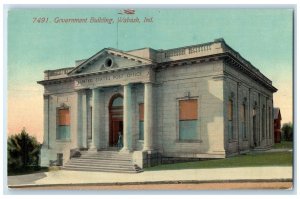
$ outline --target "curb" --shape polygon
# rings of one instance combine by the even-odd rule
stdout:
[[[46,187],[67,186],[92,186],[90,185],[97,186],[101,186],[122,185],[133,185],[164,184],[191,184],[212,183],[235,183],[256,182],[293,182],[293,179],[289,178],[285,178],[287,179],[251,179],[231,180],[188,180],[168,181],[155,181],[135,182],[122,182],[102,183],[80,183],[68,184],[64,183],[58,184],[40,184],[38,185],[34,184],[14,185],[8,185],[8,188],[14,189],[36,187]]]

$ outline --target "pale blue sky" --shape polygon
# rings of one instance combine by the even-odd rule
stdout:
[[[144,16],[154,17],[154,24],[119,24],[119,49],[126,50],[145,47],[160,48],[165,49],[212,41],[216,38],[223,37],[226,42],[263,71],[268,72],[268,68],[275,63],[292,64],[292,11],[276,9],[207,9],[161,10],[138,9],[135,16],[139,16],[142,20]],[[8,45],[9,51],[8,55],[9,69],[17,68],[21,75],[32,76],[33,68],[35,72],[67,66],[72,66],[76,59],[86,58],[105,47],[117,47],[116,23],[111,25],[103,24],[42,24],[32,23],[32,18],[38,16],[44,16],[50,19],[57,17],[109,17],[120,17],[118,10],[110,9],[95,9],[89,10],[85,9],[61,10],[39,9],[41,10],[14,10],[9,12],[8,31]],[[9,73],[10,80],[14,80],[19,75]]]
[[[74,66],[74,61],[92,56],[95,53],[106,47],[118,48],[122,50],[129,50],[138,48],[149,47],[156,49],[166,49],[208,42],[220,37],[224,38],[227,43],[255,66],[264,74],[273,81],[274,86],[280,90],[274,97],[275,106],[281,106],[285,121],[292,121],[292,78],[293,10],[289,9],[170,9],[136,9],[136,14],[129,17],[138,17],[142,19],[146,17],[153,17],[153,23],[145,24],[119,24],[117,36],[117,23],[111,24],[55,24],[54,22],[45,24],[32,23],[33,17],[48,17],[51,22],[55,17],[66,18],[83,18],[98,17],[117,18],[125,15],[118,15],[119,9],[50,9],[28,10],[10,10],[8,16],[8,74],[9,100],[12,98],[17,99],[23,95],[34,95],[42,97],[41,86],[36,84],[36,81],[43,79],[43,70]]]

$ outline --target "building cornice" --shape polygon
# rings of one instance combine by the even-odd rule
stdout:
[[[225,56],[224,61],[224,63],[234,67],[236,69],[237,69],[245,74],[251,78],[255,81],[260,83],[273,92],[275,92],[278,90],[272,84],[272,82],[261,73],[253,66],[248,64],[243,63],[243,62],[239,57],[235,57],[231,52],[226,52],[227,56]]]
[[[147,64],[149,65],[142,65],[130,67],[124,68],[119,68],[112,70],[106,70],[90,73],[82,73],[71,75],[66,77],[53,79],[37,81],[38,84],[45,85],[57,84],[67,82],[71,82],[77,79],[77,78],[88,77],[103,74],[116,73],[114,72],[126,71],[134,69],[150,67],[154,66],[151,64]]]
[[[172,67],[197,64],[207,62],[222,60],[224,63],[229,65],[242,72],[271,91],[276,93],[277,89],[272,85],[272,81],[265,76],[255,67],[227,44],[223,39],[216,39],[215,41],[202,44],[188,46],[184,47],[165,50],[160,50],[156,51],[156,60],[142,58],[120,50],[109,48],[105,48],[92,56],[80,64],[76,67],[56,70],[49,72],[54,73],[64,72],[64,74],[57,78],[50,79],[50,78],[37,82],[43,85],[54,84],[64,82],[72,81],[77,78],[97,75],[102,74],[129,70],[137,68],[141,68],[149,66],[156,70],[164,69],[170,67]],[[120,68],[112,70],[106,70],[90,73],[78,73],[85,67],[92,64],[104,54],[112,54],[110,55],[118,56],[138,62],[142,65],[124,68]]]
[[[234,67],[248,76],[255,81],[260,83],[273,92],[276,92],[277,90],[272,84],[271,80],[270,80],[261,73],[260,73],[258,69],[251,65],[249,65],[250,63],[245,60],[242,60],[242,57],[236,55],[229,51],[226,51],[228,52],[194,58],[172,61],[161,63],[157,65],[156,70],[164,69],[169,67],[173,67],[187,65],[197,64],[207,62],[222,60],[224,61],[224,63]]]

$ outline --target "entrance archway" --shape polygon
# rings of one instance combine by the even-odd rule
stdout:
[[[119,131],[121,134],[123,138],[123,97],[121,94],[117,94],[113,96],[112,95],[109,105],[109,146],[113,147],[117,146],[118,141],[119,137]]]

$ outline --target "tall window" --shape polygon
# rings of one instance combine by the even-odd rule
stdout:
[[[180,100],[179,103],[179,140],[193,140],[198,139],[197,125],[198,117],[198,104],[197,99],[190,99],[186,100]]]
[[[265,138],[265,131],[266,133],[265,128],[265,118],[266,120],[265,115],[265,105],[263,105],[262,112],[262,138]]]
[[[233,139],[233,101],[231,98],[228,102],[228,135],[230,140]]]
[[[56,138],[60,140],[63,140],[70,139],[70,113],[69,108],[62,108],[57,110],[57,133]]]
[[[256,116],[257,112],[256,114],[256,109],[257,108],[253,107],[252,114],[253,129],[253,138],[254,146],[256,147],[258,145],[256,131]]]
[[[241,116],[240,114],[241,120],[241,128],[242,134],[244,139],[247,138],[246,127],[246,105],[247,104],[243,103],[241,109],[241,114],[240,112]]]
[[[144,103],[140,103],[142,104],[139,104],[139,140],[144,140]]]

